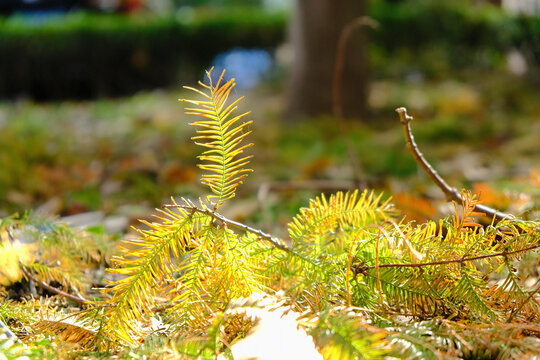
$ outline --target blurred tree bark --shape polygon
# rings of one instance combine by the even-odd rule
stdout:
[[[332,113],[332,102],[333,80],[338,44],[341,33],[347,24],[365,14],[367,0],[297,0],[291,32],[294,56],[290,88],[288,111],[289,115],[294,118],[300,115],[319,115]],[[365,26],[353,32],[347,41],[346,52],[344,60],[340,91],[340,100],[343,116],[347,118],[361,118],[367,114],[367,103],[368,64],[366,59]]]

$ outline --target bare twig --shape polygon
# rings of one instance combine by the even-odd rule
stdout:
[[[400,267],[419,268],[427,266],[433,266],[449,264],[454,263],[463,263],[487,258],[498,257],[503,257],[515,254],[529,251],[540,248],[540,244],[536,244],[531,246],[524,248],[512,251],[503,251],[496,253],[456,259],[436,261],[432,262],[418,263],[408,263],[386,264],[381,264],[373,266],[360,265],[356,266],[356,273],[360,273],[365,274],[369,270],[379,268],[391,268]]]
[[[341,94],[343,71],[348,40],[353,32],[362,26],[368,26],[374,28],[379,25],[376,21],[368,17],[362,16],[353,20],[346,25],[340,35],[338,43],[333,80],[333,112],[339,128],[341,135],[344,140],[354,173],[356,182],[358,187],[363,187],[362,174],[363,172],[361,164],[357,154],[354,149],[351,139],[347,135],[345,122],[343,116],[343,111],[341,101]]]
[[[70,300],[79,304],[88,304],[88,301],[84,298],[72,295],[65,292],[49,285],[39,280],[32,274],[21,264],[22,271],[27,278],[33,281],[39,286],[44,289],[50,292],[55,293],[64,297]]]
[[[428,162],[420,151],[415,141],[410,127],[410,123],[413,117],[407,114],[407,111],[405,107],[396,108],[396,111],[399,115],[401,124],[402,124],[406,139],[408,148],[414,157],[416,161],[433,181],[443,192],[446,196],[448,200],[452,200],[460,203],[464,201],[459,191],[449,185]],[[482,204],[475,205],[475,210],[483,213],[492,218],[494,218],[498,221],[505,219],[515,219],[513,215],[504,213]]]
[[[337,52],[333,80],[333,105],[334,115],[339,119],[343,119],[343,113],[341,103],[341,84],[343,73],[344,64],[346,56],[346,50],[348,41],[353,31],[362,26],[367,26],[372,28],[376,28],[379,26],[378,22],[369,17],[363,16],[352,20],[343,29],[338,42]]]
[[[181,208],[187,210],[193,211],[204,214],[213,218],[228,226],[234,227],[250,233],[252,233],[258,236],[258,238],[262,239],[270,243],[277,248],[289,252],[292,250],[281,242],[282,241],[260,230],[252,228],[248,226],[233,220],[228,219],[217,213],[208,209],[201,209],[196,206],[192,205],[182,205],[174,204],[172,205],[164,205],[164,207],[169,208]]]

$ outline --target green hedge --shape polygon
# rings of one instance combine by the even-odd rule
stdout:
[[[427,70],[432,67],[434,71],[441,71],[441,66],[450,71],[457,68],[469,66],[483,66],[494,67],[503,65],[506,51],[515,47],[534,55],[530,59],[536,67],[540,58],[540,18],[532,16],[520,16],[511,14],[498,7],[487,4],[476,4],[467,0],[403,0],[397,3],[393,3],[383,0],[374,0],[369,13],[380,24],[379,28],[371,32],[372,47],[376,60],[385,65],[385,59],[398,58]]]
[[[0,19],[0,97],[27,94],[37,99],[75,98],[125,94],[144,88],[160,87],[178,83],[179,79],[198,79],[201,69],[208,66],[215,54],[238,46],[249,47],[273,47],[284,40],[287,16],[283,14],[270,14],[252,10],[237,11],[220,14],[199,14],[189,22],[182,22],[174,18],[143,18],[83,13],[70,14],[36,26],[23,18]]]
[[[199,12],[188,22],[172,17],[129,17],[118,15],[75,13],[36,26],[23,18],[0,19],[0,97],[10,97],[26,94],[38,99],[75,98],[128,94],[143,88],[164,87],[201,78],[201,70],[207,67],[216,54],[235,47],[253,47],[272,48],[285,40],[289,14],[271,14],[255,9],[238,9],[219,13]],[[378,29],[370,31],[372,64],[376,73],[383,75],[400,75],[414,68],[430,75],[445,75],[457,68],[475,65],[494,67],[503,65],[506,51],[512,48],[525,50],[533,66],[540,61],[540,17],[517,17],[490,5],[477,6],[466,0],[403,0],[395,3],[384,0],[371,0],[370,14],[379,24]]]

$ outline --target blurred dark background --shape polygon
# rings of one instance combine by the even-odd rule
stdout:
[[[521,61],[536,78],[539,53],[540,23],[533,7],[522,6],[526,11],[517,11],[510,5],[503,6],[501,2],[472,0],[374,0],[370,1],[344,0],[289,1],[247,0],[3,0],[0,8],[0,98],[15,98],[22,95],[38,100],[46,100],[126,95],[142,89],[161,88],[200,78],[201,69],[209,67],[216,55],[235,48],[264,49],[272,56],[280,45],[290,40],[294,49],[289,70],[293,79],[291,93],[296,94],[294,112],[313,114],[328,111],[338,38],[347,24],[361,16],[369,16],[375,25],[355,30],[346,47],[344,89],[355,89],[355,94],[342,90],[344,111],[352,115],[366,115],[366,89],[354,84],[368,82],[370,76],[405,76],[417,72],[427,76],[439,76],[465,68],[499,69],[505,66],[508,54],[512,53],[517,62]]]

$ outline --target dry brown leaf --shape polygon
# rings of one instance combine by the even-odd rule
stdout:
[[[430,202],[423,198],[410,195],[406,193],[398,193],[392,197],[394,203],[397,209],[398,209],[405,215],[407,220],[414,220],[419,223],[422,223],[433,218],[437,211],[437,210]]]

